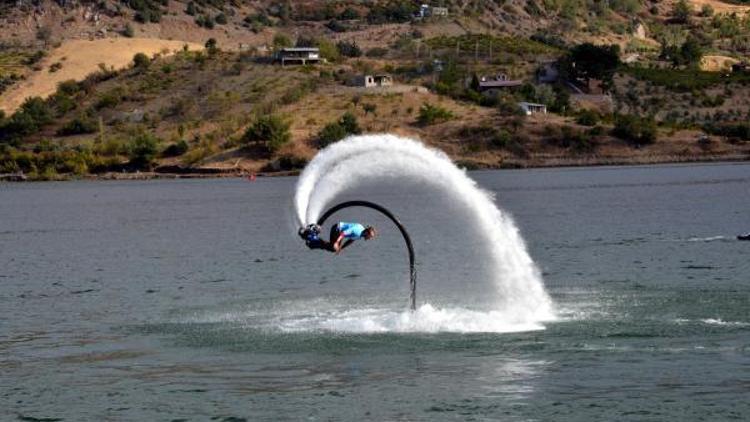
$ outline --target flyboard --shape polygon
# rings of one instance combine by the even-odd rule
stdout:
[[[305,227],[299,229],[298,234],[305,242],[310,249],[325,249],[324,243],[320,237],[321,233],[321,227],[330,216],[343,209],[351,207],[366,207],[378,211],[390,219],[396,226],[399,230],[405,242],[408,251],[410,274],[410,306],[412,310],[416,310],[416,281],[415,256],[412,242],[408,233],[396,216],[392,214],[389,210],[377,204],[367,201],[357,200],[340,203],[328,209],[318,220],[316,224],[311,224]]]

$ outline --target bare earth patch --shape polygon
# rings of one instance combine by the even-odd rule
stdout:
[[[713,55],[707,55],[702,58],[700,66],[701,70],[715,72],[730,70],[733,64],[739,63],[739,60],[727,56]]]
[[[696,10],[700,10],[705,5],[711,6],[716,14],[727,14],[736,13],[740,15],[750,12],[750,6],[746,6],[734,4],[726,3],[721,1],[715,0],[690,0]]]
[[[101,62],[109,68],[121,69],[128,66],[132,61],[134,55],[140,52],[150,56],[159,53],[171,54],[182,49],[184,45],[193,50],[203,48],[198,44],[170,40],[138,38],[112,38],[95,40],[71,40],[63,43],[61,47],[51,51],[49,55],[41,63],[42,69],[29,75],[27,79],[17,84],[0,97],[0,109],[9,114],[16,110],[26,98],[37,96],[45,98],[54,93],[59,83],[66,80],[82,80],[88,75],[98,70]],[[55,71],[50,73],[50,66],[58,63],[62,66]]]

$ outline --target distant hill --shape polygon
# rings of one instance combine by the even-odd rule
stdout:
[[[750,147],[750,73],[742,70],[750,52],[750,20],[746,5],[705,0],[649,2],[638,0],[599,2],[556,0],[443,0],[426,3],[443,7],[438,17],[420,9],[423,2],[404,0],[361,1],[207,0],[181,1],[129,0],[21,0],[0,4],[0,110],[0,173],[25,172],[44,180],[63,174],[102,174],[154,169],[165,172],[219,172],[292,171],[299,168],[323,145],[354,132],[393,132],[418,137],[443,150],[467,167],[488,167],[625,163],[747,158]],[[283,67],[272,63],[272,54],[292,45],[317,47],[325,62],[315,66]],[[376,91],[346,86],[353,77],[387,73],[396,84]],[[483,91],[479,78],[508,78],[514,87]],[[549,113],[530,116],[522,115],[519,102],[544,104]],[[557,77],[543,82],[536,77],[541,70],[551,70]]]

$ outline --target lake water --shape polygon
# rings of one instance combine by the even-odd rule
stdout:
[[[155,421],[358,420],[648,421],[681,420],[748,420],[750,408],[750,242],[735,241],[736,234],[750,230],[750,164],[701,165],[471,172],[481,186],[496,194],[496,202],[515,219],[553,299],[558,319],[518,332],[502,332],[502,321],[486,321],[488,304],[482,299],[492,292],[484,248],[467,213],[436,190],[417,185],[365,186],[344,196],[372,200],[394,210],[411,233],[418,254],[418,314],[408,313],[408,267],[402,241],[381,217],[363,210],[348,210],[339,217],[376,223],[382,233],[376,241],[355,243],[340,256],[307,250],[295,235],[291,205],[295,178],[212,180],[0,184],[0,420],[151,420]]]

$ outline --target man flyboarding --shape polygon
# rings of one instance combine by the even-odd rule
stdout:
[[[298,233],[310,249],[321,249],[338,254],[356,240],[360,239],[369,240],[377,236],[377,232],[374,227],[355,223],[339,222],[331,227],[330,233],[328,242],[320,237],[321,227],[315,224],[311,224],[304,228],[300,228]]]

